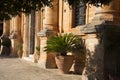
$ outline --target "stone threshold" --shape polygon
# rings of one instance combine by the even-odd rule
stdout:
[[[22,59],[26,60],[27,61],[34,62],[34,58],[33,54],[30,54],[29,57],[23,57]]]

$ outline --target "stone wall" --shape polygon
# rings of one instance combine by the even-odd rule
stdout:
[[[87,50],[86,57],[86,62],[85,71],[83,72],[83,76],[85,80],[96,80],[101,79],[99,80],[104,80],[104,72],[103,67],[104,67],[103,63],[104,59],[102,58],[104,58],[104,54],[103,45],[104,44],[100,43],[99,38],[96,34],[88,34],[86,37],[85,41],[86,45],[86,52]],[[86,77],[88,79],[85,79],[85,75]]]

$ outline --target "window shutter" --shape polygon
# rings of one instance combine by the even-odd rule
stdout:
[[[77,2],[75,8],[75,26],[82,25],[86,24],[85,23],[86,15],[86,8],[85,4],[81,2]]]

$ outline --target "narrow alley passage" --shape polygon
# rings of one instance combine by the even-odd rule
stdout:
[[[44,69],[39,67],[38,64],[37,64],[23,60],[24,59],[12,58],[2,58],[1,56],[0,61],[0,80],[81,80],[81,76],[80,75],[76,75],[70,74],[69,75],[63,74],[59,74],[57,69]]]

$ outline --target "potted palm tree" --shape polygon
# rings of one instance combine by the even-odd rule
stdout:
[[[48,53],[52,52],[56,53],[55,61],[56,61],[57,66],[61,73],[69,73],[69,71],[73,63],[74,57],[73,55],[68,55],[69,52],[76,53],[83,51],[84,45],[83,47],[82,38],[79,37],[71,33],[70,33],[68,34],[67,34],[55,36],[50,37],[47,41],[47,46],[45,46],[45,51]]]

